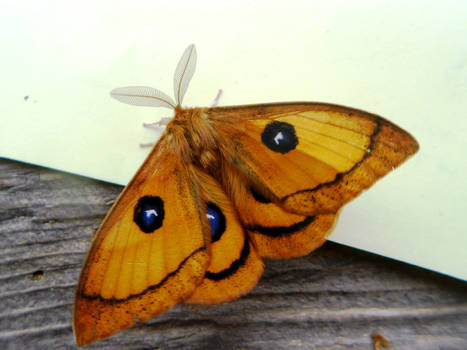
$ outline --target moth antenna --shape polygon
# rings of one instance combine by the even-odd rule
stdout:
[[[191,80],[195,70],[196,66],[196,61],[197,57],[195,45],[193,44],[186,48],[178,64],[174,74],[174,94],[177,105],[181,106],[182,101],[188,86]]]
[[[159,107],[163,107],[171,109],[175,109],[176,104],[171,97],[161,91],[151,87],[141,86],[132,86],[130,87],[125,87],[117,88],[111,91],[110,95],[121,102],[132,105],[143,106]]]

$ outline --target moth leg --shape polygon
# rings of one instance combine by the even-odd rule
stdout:
[[[169,117],[165,117],[163,118],[157,122],[147,123],[143,123],[143,125],[144,127],[154,129],[158,129],[167,125],[167,124],[173,119]],[[140,143],[140,147],[144,148],[149,147],[151,147],[155,145],[155,142],[151,142],[147,143]]]
[[[173,119],[169,117],[165,117],[160,120],[161,121],[149,123],[143,123],[143,125],[144,127],[156,129],[160,127],[165,126]]]
[[[219,89],[217,94],[214,100],[210,106],[211,107],[217,106],[220,98],[221,97],[223,92],[222,89]]]
[[[140,143],[140,147],[142,148],[151,147],[155,145],[155,142],[150,142],[148,143]]]
[[[158,128],[158,124],[155,122],[151,122],[153,123],[143,123],[143,127],[155,129],[156,128]]]

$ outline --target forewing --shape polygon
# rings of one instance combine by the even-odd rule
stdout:
[[[105,219],[97,233],[86,259],[80,278],[75,297],[74,314],[74,330],[77,344],[81,346],[109,336],[138,322],[144,321],[165,311],[188,297],[203,278],[209,259],[208,246],[210,229],[205,219],[205,212],[199,196],[199,191],[187,169],[178,157],[169,153],[161,140],[132,180],[122,193]]]
[[[307,216],[321,214],[336,213],[340,207],[369,187],[378,179],[399,165],[418,150],[418,143],[410,134],[385,119],[363,111],[334,105],[314,103],[280,104],[209,108],[205,112],[208,118],[215,125],[221,140],[227,140],[221,149],[227,162],[238,169],[243,176],[268,198],[288,211]]]

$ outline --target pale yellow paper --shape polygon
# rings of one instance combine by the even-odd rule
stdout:
[[[187,44],[195,43],[198,51],[198,67],[185,99],[186,106],[207,106],[221,87],[225,92],[220,105],[286,101],[322,101],[352,106],[383,115],[411,132],[420,141],[421,149],[416,156],[345,208],[332,240],[461,278],[467,279],[467,238],[464,217],[466,212],[467,132],[467,3],[459,1],[354,1],[350,2],[336,1],[249,1],[221,2],[215,1],[142,2],[128,1],[66,2],[8,1],[2,5],[0,69],[3,89],[0,98],[0,156],[122,184],[127,183],[149,150],[139,148],[139,143],[155,141],[159,133],[142,127],[142,121],[155,121],[172,113],[167,109],[154,109],[124,105],[110,98],[109,91],[118,86],[149,85],[172,95],[173,71]]]

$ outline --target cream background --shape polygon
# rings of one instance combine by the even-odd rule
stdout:
[[[109,98],[109,91],[116,87],[131,85],[150,85],[172,95],[172,79],[176,64],[187,44],[195,43],[198,51],[198,67],[183,103],[188,106],[210,105],[219,88],[225,90],[220,105],[286,101],[321,101],[353,106],[384,116],[412,133],[419,141],[421,149],[417,155],[346,207],[331,239],[349,245],[421,266],[460,278],[467,279],[467,238],[464,217],[467,207],[466,179],[467,83],[467,2],[459,1],[242,1],[230,2],[208,1],[67,1],[11,1],[3,1],[0,25],[0,70],[3,87],[0,97],[0,156],[121,184],[127,183],[148,152],[137,144],[156,140],[157,132],[142,128],[141,123],[170,115],[170,110],[127,106]]]

